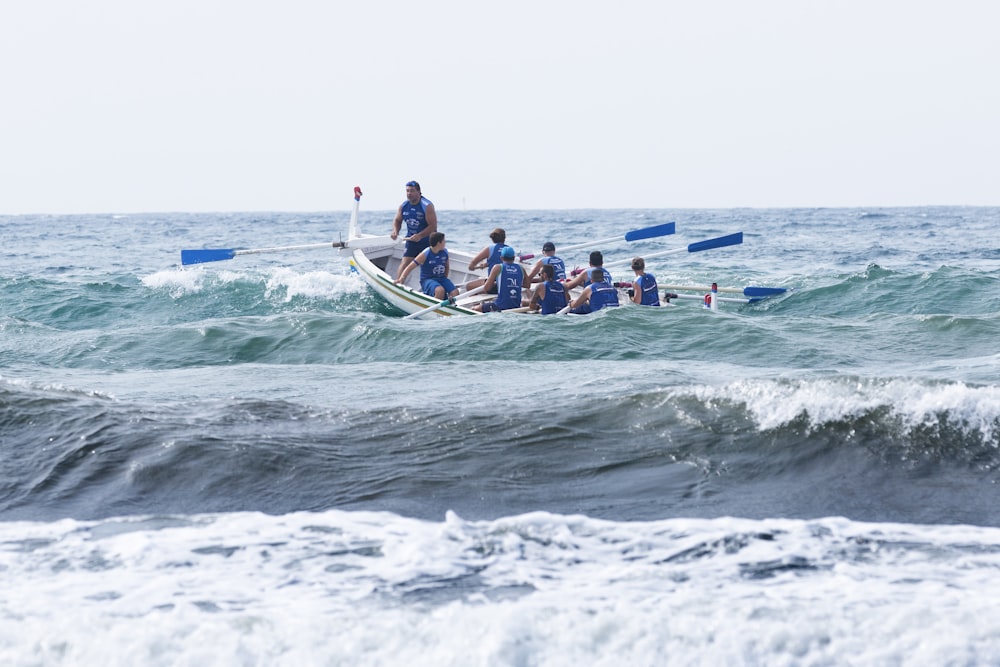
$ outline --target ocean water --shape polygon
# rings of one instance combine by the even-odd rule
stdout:
[[[317,243],[346,236],[349,212],[0,216],[0,664],[23,665],[979,665],[1000,664],[1000,333],[1000,208],[929,207],[865,209],[438,211],[450,247],[479,250],[497,225],[520,252],[537,252],[546,239],[564,246],[675,220],[677,235],[602,247],[608,263],[743,230],[744,244],[648,261],[660,284],[786,287],[787,294],[752,304],[724,304],[716,314],[689,300],[664,309],[622,308],[574,318],[509,315],[410,321],[374,294],[333,250],[278,252],[182,268],[181,248],[253,248]],[[366,233],[387,234],[393,212],[364,210],[359,222]],[[586,250],[564,255],[568,265],[587,265]]]

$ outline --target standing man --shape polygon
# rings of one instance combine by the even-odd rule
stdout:
[[[408,181],[406,185],[406,200],[399,206],[393,222],[393,229],[391,236],[392,240],[397,240],[403,221],[406,223],[407,236],[405,237],[406,245],[397,276],[402,276],[403,271],[423,249],[429,247],[429,236],[437,230],[437,216],[433,203],[422,195],[420,186],[417,181]]]

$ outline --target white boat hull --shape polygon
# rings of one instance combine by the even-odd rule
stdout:
[[[419,285],[419,270],[411,271],[405,284],[397,284],[394,280],[401,262],[404,245],[400,244],[373,248],[356,248],[351,253],[350,263],[353,270],[381,297],[406,314],[413,314],[440,303],[438,299],[423,293]],[[466,253],[449,249],[450,267],[450,279],[461,289],[467,282],[486,277],[482,271],[471,271],[467,269],[472,256]],[[470,297],[465,304],[460,293],[456,305],[447,305],[429,313],[424,317],[447,317],[483,314],[468,307],[483,301],[493,299],[491,295],[478,295]]]

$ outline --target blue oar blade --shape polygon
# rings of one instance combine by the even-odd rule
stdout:
[[[752,286],[749,286],[743,289],[743,295],[750,297],[758,297],[762,298],[781,294],[787,291],[787,288],[756,287]]]
[[[725,236],[689,244],[687,248],[688,252],[696,252],[733,245],[741,244],[743,241],[743,232],[738,232]]]
[[[625,235],[625,240],[629,242],[644,239],[668,235],[675,233],[675,222],[670,222],[641,229],[628,231]]]
[[[235,256],[235,249],[194,249],[192,250],[181,250],[181,257],[182,265],[186,265],[200,263],[233,259]]]

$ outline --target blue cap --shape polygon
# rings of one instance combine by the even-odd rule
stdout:
[[[515,257],[515,252],[514,248],[509,246],[505,246],[502,251],[501,257],[507,259],[511,259]]]

